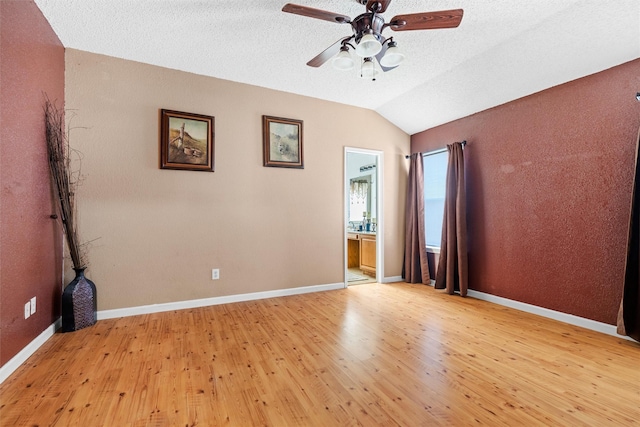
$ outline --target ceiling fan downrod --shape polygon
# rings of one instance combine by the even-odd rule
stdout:
[[[371,2],[368,0],[356,0],[361,4],[367,6],[368,3],[372,3],[371,4],[369,8],[372,12],[376,12],[382,9],[382,3],[378,1],[376,2]]]

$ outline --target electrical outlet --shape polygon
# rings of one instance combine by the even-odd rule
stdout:
[[[35,314],[36,312],[36,298],[35,295],[32,299],[31,297],[30,303],[31,307],[30,306],[31,312],[31,314]]]
[[[212,280],[218,280],[220,277],[220,270],[218,269],[212,269]]]
[[[26,319],[30,317],[31,313],[30,309],[31,307],[31,306],[30,302],[27,302],[24,307],[24,318]]]

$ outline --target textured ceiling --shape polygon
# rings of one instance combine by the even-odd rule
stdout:
[[[403,64],[374,81],[361,80],[356,69],[347,72],[334,70],[329,61],[319,68],[306,67],[306,62],[341,38],[351,34],[351,26],[281,12],[286,0],[35,0],[65,47],[117,57],[372,109],[409,134],[415,133],[533,93],[640,57],[640,0],[393,0],[383,16],[389,21],[393,15],[461,8],[465,10],[461,25],[454,29],[394,32],[387,28],[382,35],[392,35],[407,58]],[[294,0],[295,3],[354,17],[366,10],[355,0]]]

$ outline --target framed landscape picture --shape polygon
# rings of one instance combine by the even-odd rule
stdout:
[[[214,151],[214,117],[210,116],[160,109],[160,169],[175,169],[214,172]]]
[[[264,166],[273,167],[298,168],[303,170],[303,121],[269,116],[263,116],[263,148]]]

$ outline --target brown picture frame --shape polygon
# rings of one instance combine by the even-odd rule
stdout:
[[[170,169],[200,171],[214,172],[215,158],[215,144],[214,140],[215,132],[215,118],[212,116],[161,109],[160,114],[160,169]]]
[[[263,115],[263,165],[266,167],[276,167],[304,169],[303,142],[303,121],[299,120]]]

